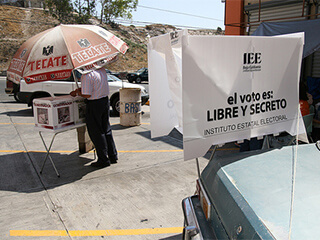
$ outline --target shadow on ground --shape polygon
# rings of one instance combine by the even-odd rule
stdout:
[[[178,148],[183,149],[182,134],[177,131],[178,130],[173,129],[171,133],[167,136],[159,137],[155,138],[151,138],[151,131],[143,131],[137,132],[135,133],[141,136],[154,142],[161,141],[165,143],[169,144]],[[127,128],[128,127],[124,127],[119,124],[115,124],[117,125],[112,125],[112,130],[119,130]]]
[[[45,152],[23,152],[14,154],[0,155],[0,162],[1,166],[0,171],[0,190],[19,192],[36,192],[57,187],[62,185],[71,183],[81,179],[83,177],[89,173],[98,170],[90,166],[86,166],[89,162],[94,161],[93,156],[86,154],[87,157],[83,157],[77,152],[70,154],[50,153],[57,169],[60,174],[60,177],[57,176],[49,159],[48,158],[41,175],[40,172],[41,167],[46,155]]]
[[[1,113],[1,115],[7,115],[9,117],[31,117],[33,116],[33,112],[31,108],[30,109],[26,109],[16,110],[9,111]]]

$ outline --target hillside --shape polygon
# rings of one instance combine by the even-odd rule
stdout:
[[[14,7],[12,6],[0,5],[0,72],[7,69],[14,54],[23,42],[36,34],[45,30],[59,25],[59,21],[51,16],[45,11],[41,9],[33,9]],[[92,24],[97,24],[111,32],[122,39],[128,44],[129,48],[128,52],[123,56],[121,55],[118,61],[108,66],[111,71],[127,71],[136,70],[147,65],[147,46],[148,36],[152,37],[170,32],[176,29],[175,27],[167,25],[149,25],[145,27],[125,26],[119,25],[112,27],[109,25],[100,25],[98,21],[92,19]],[[219,34],[224,34],[213,30],[189,30],[190,34],[212,35]]]

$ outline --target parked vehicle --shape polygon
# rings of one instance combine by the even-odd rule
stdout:
[[[20,79],[20,84],[16,84],[12,82],[7,80],[6,94],[13,94],[17,102],[28,103],[28,106],[32,106],[33,99],[38,98],[45,97],[66,95],[77,88],[75,81],[71,78],[64,80],[37,82],[38,83],[27,84],[24,79]],[[141,88],[141,101],[143,106],[148,100],[149,95],[146,89],[142,86],[128,83],[122,81],[116,77],[108,73],[108,80],[109,84],[110,92],[109,98],[112,109],[118,115],[120,111],[120,98],[119,89],[123,87],[126,88]]]
[[[107,69],[106,68],[106,72],[109,74],[113,75],[122,80],[122,79],[126,79],[127,72],[112,72],[111,70]]]
[[[17,94],[19,91],[19,85],[14,83],[11,81],[7,80],[6,83],[5,93],[11,95],[11,93],[14,97],[14,98],[17,102],[21,102],[18,98]]]
[[[302,239],[314,239],[318,232],[317,222],[320,211],[319,205],[320,197],[320,177],[319,173],[320,169],[319,161],[320,157],[320,141],[316,144],[309,144],[294,146],[287,146],[280,149],[262,150],[233,154],[227,157],[217,157],[208,163],[197,182],[196,194],[181,201],[185,219],[185,225],[183,233],[183,239]],[[293,172],[296,172],[294,187],[293,184]]]
[[[134,82],[139,84],[140,83],[143,81],[148,81],[148,69],[146,68],[142,68],[137,71],[133,73],[128,73],[126,77],[129,82],[132,83]]]
[[[112,74],[112,71],[108,69],[105,69],[108,74]]]

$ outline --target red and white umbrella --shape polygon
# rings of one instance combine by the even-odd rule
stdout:
[[[7,75],[8,79],[19,84],[20,79],[23,78],[29,83],[52,80],[60,80],[70,77],[73,69],[77,69],[82,73],[84,73],[101,67],[108,63],[115,61],[119,52],[124,54],[128,48],[127,44],[113,34],[98,26],[90,25],[60,25],[56,27],[49,29],[34,36],[26,41],[15,54],[7,71]]]

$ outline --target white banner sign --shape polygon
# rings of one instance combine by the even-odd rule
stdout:
[[[183,62],[182,67],[183,81],[182,85],[183,99],[183,131],[185,160],[203,156],[212,145],[241,140],[286,131],[292,135],[303,134],[305,130],[302,124],[297,127],[302,120],[299,116],[299,110],[298,87],[304,40],[304,33],[273,37],[231,36],[183,36],[182,55]]]
[[[182,131],[182,75],[181,77],[182,62],[181,58],[182,52],[181,37],[187,34],[187,30],[182,30],[151,38],[148,45],[148,57],[149,79],[150,108],[151,134],[152,138],[168,135],[175,126],[180,131]]]

